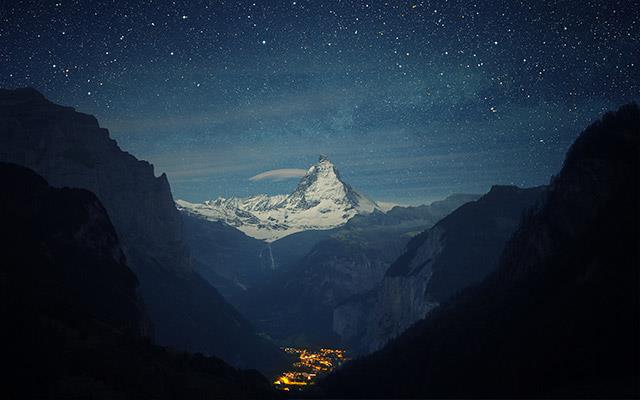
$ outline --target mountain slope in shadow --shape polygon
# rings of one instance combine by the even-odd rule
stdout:
[[[545,187],[523,189],[512,186],[493,186],[489,192],[475,201],[467,202],[445,217],[432,227],[411,239],[406,247],[406,251],[391,264],[380,283],[369,293],[348,299],[333,311],[333,329],[354,354],[365,354],[379,349],[387,342],[398,335],[462,289],[478,283],[497,268],[499,257],[507,241],[516,229],[525,211],[534,206],[542,197]]]
[[[105,208],[116,231],[129,266],[137,276],[145,309],[153,327],[153,338],[160,344],[182,350],[217,356],[236,366],[258,368],[266,372],[278,369],[285,360],[281,351],[268,341],[256,334],[252,326],[209,284],[192,268],[190,255],[184,242],[181,218],[175,207],[166,175],[155,177],[152,165],[121,150],[105,128],[100,128],[95,117],[50,102],[36,90],[27,88],[12,90],[0,89],[0,161],[10,162],[29,167],[42,176],[54,187],[74,187],[86,189],[96,194]]]
[[[93,193],[81,189],[51,188],[44,179],[28,169],[12,164],[0,163],[0,242],[2,246],[2,262],[0,266],[0,306],[3,328],[0,334],[4,369],[1,393],[6,398],[152,398],[156,399],[213,397],[236,398],[275,397],[268,381],[255,371],[238,371],[219,359],[170,351],[150,343],[137,291],[138,283],[136,276],[128,267],[116,233],[103,206]]]
[[[349,364],[321,383],[327,396],[342,397],[640,397],[640,304],[639,300],[640,236],[640,111],[635,103],[606,115],[583,132],[570,149],[560,174],[552,180],[546,199],[541,208],[527,216],[505,248],[498,269],[479,285],[463,292],[378,352]]]

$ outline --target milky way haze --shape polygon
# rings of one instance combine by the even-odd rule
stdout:
[[[376,200],[419,203],[457,192],[484,192],[495,182],[529,186],[545,183],[560,165],[569,144],[594,116],[639,97],[640,9],[637,1],[414,1],[286,1],[243,2],[231,1],[60,1],[4,1],[0,9],[0,87],[34,86],[54,101],[94,114],[124,149],[156,164],[156,173],[168,173],[175,197],[196,201],[223,196],[292,191],[300,174],[292,173],[289,179],[251,179],[260,173],[278,169],[307,169],[321,153],[328,154],[341,171],[345,180]]]

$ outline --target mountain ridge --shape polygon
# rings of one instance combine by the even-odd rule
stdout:
[[[481,283],[459,293],[429,316],[414,325],[379,351],[345,366],[320,384],[328,397],[389,398],[468,398],[637,398],[640,393],[639,300],[638,294],[640,245],[640,109],[632,103],[607,114],[584,130],[569,150],[560,173],[552,179],[542,205],[524,216],[520,225],[506,245],[496,270]]]
[[[380,206],[355,190],[348,184],[343,181],[337,169],[327,156],[320,155],[318,162],[312,165],[300,180],[295,190],[287,195],[272,195],[261,194],[242,198],[225,198],[221,197],[198,204],[191,203],[184,200],[176,200],[177,208],[181,211],[210,221],[223,221],[250,236],[269,243],[294,233],[309,230],[323,230],[330,229],[343,225],[355,215],[366,214],[382,210]]]
[[[5,327],[0,334],[3,361],[7,368],[3,375],[2,395],[6,398],[56,399],[61,398],[127,399],[220,398],[278,398],[267,379],[255,371],[237,370],[218,358],[179,352],[158,346],[151,341],[139,294],[137,277],[128,266],[115,229],[99,199],[91,191],[74,188],[54,188],[32,170],[19,165],[0,162],[0,220],[0,239],[3,261],[0,265],[0,314]]]
[[[403,254],[393,261],[376,287],[364,296],[358,296],[334,309],[333,322],[334,330],[354,353],[367,353],[380,348],[388,341],[422,318],[458,291],[480,281],[497,267],[497,262],[505,243],[516,228],[523,214],[543,196],[544,187],[524,188],[494,185],[490,191],[475,201],[468,202],[447,215],[430,228],[409,240]]]
[[[158,344],[178,349],[215,355],[237,366],[261,368],[263,372],[284,359],[278,348],[256,333],[251,325],[210,285],[192,267],[191,256],[184,240],[181,216],[176,209],[166,175],[155,176],[153,165],[122,150],[106,129],[101,127],[95,117],[49,101],[34,88],[12,90],[0,89],[0,160],[28,167],[44,178],[52,187],[72,187],[86,189],[95,194],[104,207],[115,229],[129,266],[136,275],[147,315],[153,326],[153,338]]]

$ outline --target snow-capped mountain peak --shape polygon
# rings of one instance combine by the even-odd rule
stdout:
[[[337,169],[327,156],[321,155],[317,163],[311,166],[291,194],[271,196],[262,194],[245,198],[218,198],[198,205],[181,200],[176,201],[178,208],[182,211],[205,219],[224,222],[235,227],[250,236],[270,242],[299,231],[329,229],[342,225],[355,215],[370,213],[376,210],[381,211],[380,207],[373,201],[360,194],[342,180]]]
[[[359,211],[372,212],[377,206],[372,202],[361,202],[362,197],[340,178],[340,174],[334,164],[325,155],[321,155],[318,162],[310,167],[306,175],[302,177],[295,191],[287,197],[287,206],[293,208],[312,208],[324,202],[329,202],[334,204],[339,208],[350,207],[357,209],[364,208]],[[362,208],[360,202],[364,203]]]

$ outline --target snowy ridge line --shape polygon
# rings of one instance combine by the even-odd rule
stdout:
[[[374,201],[359,193],[341,179],[337,168],[326,156],[321,155],[317,163],[311,166],[291,194],[270,196],[263,194],[242,198],[219,198],[196,204],[181,200],[176,201],[177,208],[181,211],[210,221],[221,221],[240,230],[249,236],[268,242],[272,242],[293,233],[308,230],[321,230],[330,229],[343,225],[356,214],[369,214],[375,211],[383,212],[382,208]]]

